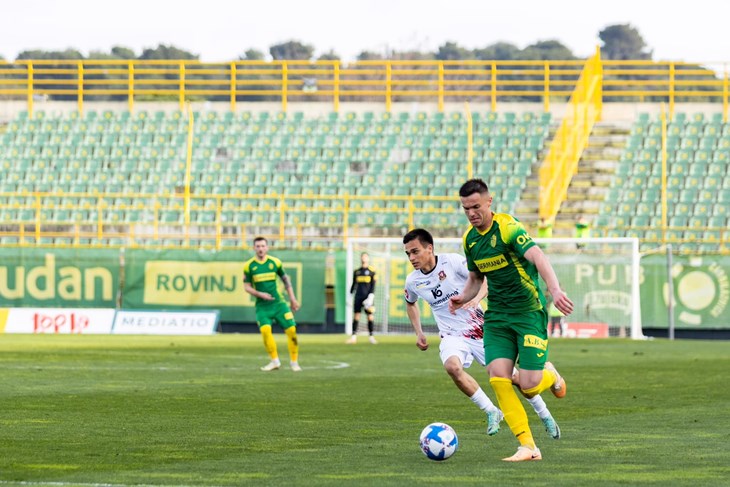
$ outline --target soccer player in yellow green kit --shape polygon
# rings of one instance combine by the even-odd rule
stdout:
[[[244,263],[244,287],[245,291],[256,297],[256,314],[257,324],[262,335],[265,348],[271,359],[270,363],[260,369],[264,371],[271,371],[279,369],[281,365],[276,344],[272,332],[272,325],[275,321],[283,328],[287,337],[291,369],[296,372],[302,371],[298,361],[298,343],[293,312],[299,310],[299,304],[295,296],[290,279],[285,273],[281,261],[274,257],[268,255],[268,241],[263,237],[255,237],[254,242],[255,256]],[[291,304],[291,308],[282,297],[277,288],[277,276],[282,279]]]
[[[541,453],[535,444],[524,407],[512,386],[513,367],[518,357],[520,365],[519,386],[524,396],[531,397],[549,389],[558,397],[565,397],[566,383],[548,360],[547,314],[545,298],[538,284],[538,275],[543,278],[558,310],[567,315],[573,311],[573,303],[562,289],[548,259],[527,233],[522,224],[511,215],[491,212],[492,197],[486,183],[480,179],[471,179],[462,185],[458,193],[470,226],[462,237],[469,275],[462,293],[451,298],[449,306],[453,312],[476,296],[485,278],[488,286],[487,308],[484,320],[484,341],[490,381],[508,425],[521,444],[513,456],[503,459],[511,462],[541,460]]]

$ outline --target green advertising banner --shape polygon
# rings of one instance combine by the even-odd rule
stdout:
[[[730,255],[704,255],[702,256],[674,256],[671,272],[674,291],[674,321],[676,329],[730,329]],[[668,315],[667,306],[669,294],[667,256],[659,254],[647,256],[642,259],[643,280],[641,288],[642,314],[642,323],[644,328],[668,328]]]
[[[550,254],[551,261],[562,286],[576,305],[569,319],[570,323],[606,323],[614,330],[628,330],[631,322],[631,273],[630,256],[625,253],[608,254],[585,252]],[[701,257],[675,256],[672,272],[675,296],[675,325],[677,329],[730,329],[730,256],[707,255]],[[667,260],[665,255],[650,255],[641,259],[640,288],[642,324],[643,328],[668,328],[667,295]],[[411,269],[405,257],[395,254],[385,261],[373,252],[371,256],[371,265],[379,271],[375,302],[382,293],[387,293],[387,319],[390,324],[408,323],[402,296],[405,277]],[[346,282],[346,254],[342,252],[337,255],[336,322],[343,325],[345,316]],[[424,304],[421,308],[423,324],[432,323],[431,311]]]
[[[1,252],[3,263],[0,267],[0,307],[55,307],[116,308],[119,289],[120,263],[119,250],[113,249],[19,248],[3,248]]]
[[[346,301],[349,290],[346,287],[347,251],[337,251],[335,254],[335,284],[334,288],[335,306],[335,323],[339,325],[343,325],[345,320]]]
[[[216,252],[185,250],[156,250],[128,249],[125,254],[125,285],[122,305],[123,309],[161,309],[172,310],[219,309],[221,314],[221,321],[234,322],[255,322],[255,299],[243,289],[243,263],[254,255],[251,251],[225,250]],[[301,308],[294,316],[299,323],[323,324],[325,317],[325,272],[326,252],[271,251],[270,255],[280,259],[286,272],[290,277]],[[284,296],[283,283],[279,282],[281,292]]]
[[[4,265],[0,265],[0,307],[73,307],[116,308],[120,291],[120,275],[125,276],[120,303],[124,309],[163,309],[176,310],[219,309],[224,322],[255,322],[254,299],[243,290],[242,265],[253,255],[250,251],[230,250],[215,252],[204,251],[127,249],[124,253],[124,273],[121,272],[119,251],[114,249],[5,248],[1,250]],[[551,260],[561,283],[576,304],[571,322],[604,323],[624,328],[630,319],[630,267],[625,256],[574,253],[552,255]],[[675,324],[678,329],[730,329],[730,256],[706,255],[702,256],[675,256],[672,271],[675,299]],[[325,273],[328,252],[275,251],[270,254],[282,260],[303,308],[295,316],[300,323],[323,324],[325,317]],[[643,328],[666,328],[668,324],[667,307],[668,295],[666,255],[654,254],[642,258],[640,290]],[[403,282],[410,268],[404,256],[398,255],[386,261],[379,256],[372,257],[380,272],[376,294],[388,293],[387,312],[390,323],[407,323],[402,298]],[[345,251],[335,253],[335,278],[336,323],[344,324],[346,295]],[[430,312],[423,307],[424,322],[431,322]]]
[[[632,307],[631,284],[631,259],[629,254],[612,253],[576,252],[570,253],[552,253],[549,258],[562,287],[574,303],[574,310],[567,321],[574,323],[605,323],[613,328],[626,330],[630,328]],[[544,286],[544,282],[541,278],[540,283]]]

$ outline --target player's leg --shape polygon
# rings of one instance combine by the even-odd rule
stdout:
[[[563,398],[567,390],[565,382],[551,363],[547,362],[548,352],[547,321],[547,313],[543,310],[524,314],[525,319],[515,323],[515,329],[522,339],[517,342],[520,359],[520,388],[525,396],[529,398],[550,389],[556,397]]]
[[[272,320],[270,310],[266,309],[262,306],[256,306],[256,317],[259,330],[262,336],[265,349],[270,358],[270,363],[260,368],[263,371],[271,371],[279,369],[281,364],[278,356],[278,352],[275,340],[272,331]]]
[[[353,310],[354,311],[352,325],[352,336],[344,343],[351,344],[357,344],[357,335],[360,318],[363,307],[363,300],[356,296],[355,298]]]
[[[526,397],[526,398],[542,422],[549,436],[554,439],[560,439],[561,433],[559,426],[550,412],[542,396],[538,394],[530,398]],[[513,385],[519,387],[519,370],[515,368],[513,371],[512,381]]]
[[[566,317],[561,317],[560,322],[560,333],[561,337],[566,337],[567,327],[567,322],[565,318]]]
[[[365,308],[367,319],[367,323],[369,335],[369,342],[372,344],[378,344],[374,336],[374,314],[371,308]]]
[[[509,461],[538,460],[542,458],[535,444],[529,425],[526,412],[512,384],[512,374],[517,354],[517,338],[510,325],[514,315],[509,315],[492,311],[485,314],[484,331],[485,359],[489,365],[490,383],[496,394],[499,405],[512,432],[520,443],[520,447],[514,456],[503,459]]]
[[[561,325],[562,317],[557,316],[555,317],[550,317],[550,325],[548,331],[548,337],[558,337],[562,335],[562,327]]]
[[[290,359],[290,365],[292,370],[296,372],[302,371],[298,363],[299,345],[296,330],[296,325],[293,314],[287,304],[282,302],[279,306],[279,313],[276,320],[281,324],[287,337],[287,342]]]
[[[504,417],[503,413],[495,406],[474,378],[463,370],[469,368],[474,360],[482,366],[486,365],[485,360],[483,340],[446,336],[441,340],[442,360],[447,371],[459,388],[481,409],[487,414],[487,435],[492,436],[498,433],[500,429],[500,424]],[[443,361],[445,357],[458,359],[457,365],[461,368],[461,374],[472,381],[473,387],[465,389],[449,369],[447,361]],[[473,389],[477,391],[472,393]]]

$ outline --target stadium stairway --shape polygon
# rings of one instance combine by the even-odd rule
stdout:
[[[587,219],[590,223],[599,212],[611,182],[611,176],[615,171],[627,137],[630,132],[630,126],[623,124],[600,122],[595,127],[589,139],[588,146],[582,155],[576,175],[572,178],[566,199],[561,206],[553,227],[553,237],[574,237],[575,222],[582,218]],[[526,188],[516,210],[517,217],[536,233],[538,216],[539,172],[539,163],[537,163],[527,181]],[[541,158],[547,154],[547,146]],[[555,134],[551,131],[549,139]]]

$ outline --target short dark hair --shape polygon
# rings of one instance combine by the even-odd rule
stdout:
[[[412,241],[417,239],[424,246],[429,245],[429,244],[433,246],[434,242],[433,237],[427,230],[421,228],[417,228],[410,231],[404,235],[403,240],[404,245]]]
[[[257,236],[259,237],[255,237],[253,241],[254,245],[255,245],[256,242],[261,241],[265,242],[268,246],[268,242],[266,238],[261,236]]]
[[[489,189],[486,183],[482,179],[477,178],[466,181],[462,186],[459,191],[459,197],[467,197],[475,193],[485,194],[489,192]]]

